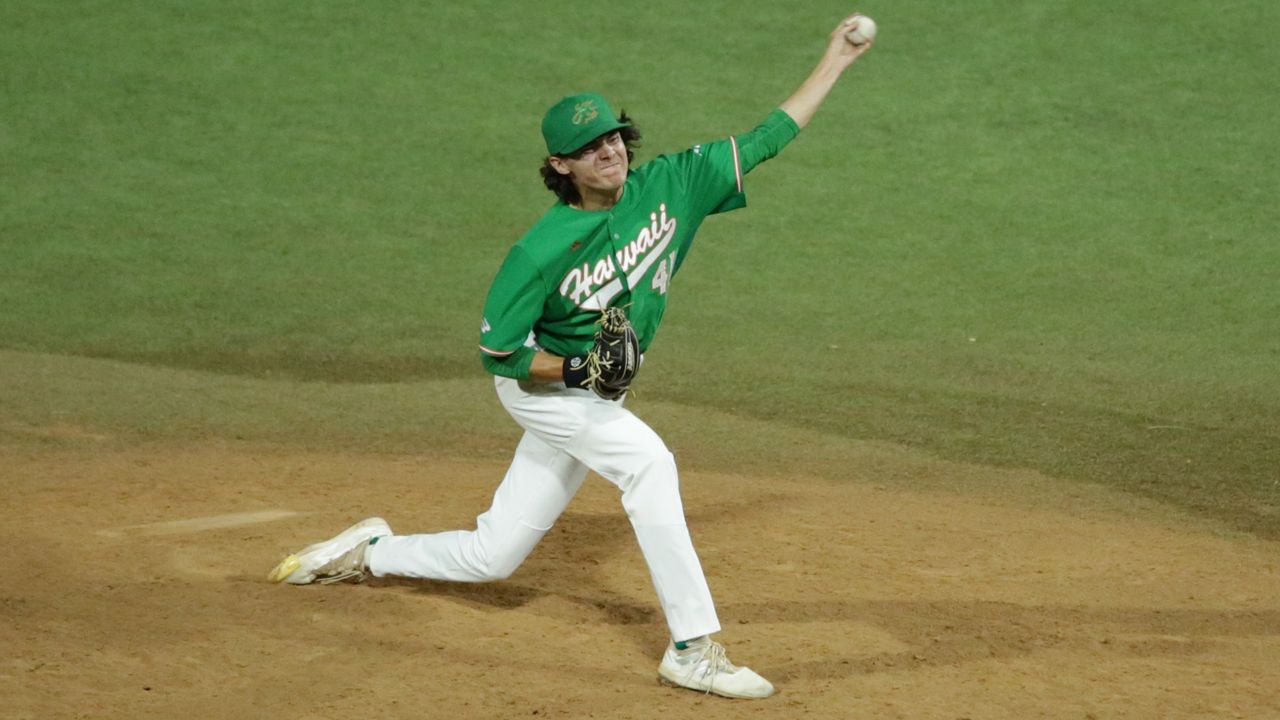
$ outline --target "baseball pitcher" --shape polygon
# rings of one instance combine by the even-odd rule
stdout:
[[[476,529],[396,536],[382,518],[370,518],[284,559],[270,574],[272,581],[299,584],[363,579],[366,574],[472,582],[499,580],[511,575],[550,529],[592,469],[618,488],[670,630],[671,641],[658,666],[659,678],[669,684],[736,698],[764,698],[775,692],[771,683],[750,669],[730,663],[722,646],[710,637],[721,628],[714,602],[686,525],[674,457],[657,434],[624,406],[626,393],[658,331],[676,275],[687,258],[697,230],[707,217],[745,206],[744,175],[779,152],[804,128],[844,71],[871,46],[846,40],[861,16],[852,16],[836,27],[817,66],[793,94],[750,132],[706,143],[635,166],[633,150],[641,135],[627,114],[617,115],[603,96],[589,92],[565,96],[546,112],[541,127],[547,154],[541,173],[557,201],[506,254],[484,303],[479,346],[482,364],[494,377],[498,399],[525,432],[490,507],[476,519]]]

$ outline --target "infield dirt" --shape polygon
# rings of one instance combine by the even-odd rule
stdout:
[[[658,685],[655,668],[667,636],[644,565],[612,486],[592,477],[553,531],[510,580],[484,585],[376,581],[364,586],[281,587],[263,578],[280,556],[369,514],[383,514],[400,533],[472,527],[505,467],[488,460],[317,451],[261,442],[114,443],[103,435],[66,425],[22,430],[52,441],[6,446],[3,573],[0,684],[5,718],[314,718],[703,717],[716,718],[1264,718],[1280,716],[1280,556],[1274,543],[1222,531],[1164,507],[1088,486],[1061,487],[1032,473],[931,462],[926,465],[956,491],[929,491],[887,486],[855,467],[838,483],[801,468],[787,478],[685,472],[683,485],[689,522],[717,600],[731,657],[773,679],[780,693],[765,701],[729,701]],[[1001,486],[998,494],[983,491],[983,476]],[[867,467],[884,467],[885,458],[867,456]]]

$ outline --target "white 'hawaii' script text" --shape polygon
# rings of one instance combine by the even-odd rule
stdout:
[[[677,225],[677,218],[667,216],[665,203],[660,205],[658,211],[650,213],[650,224],[640,230],[636,238],[620,249],[594,263],[587,262],[570,270],[560,283],[560,294],[568,298],[576,305],[581,306],[596,289],[615,278],[619,267],[630,279],[632,267],[637,269],[636,276],[642,276],[652,263],[652,259],[660,255],[674,236]]]

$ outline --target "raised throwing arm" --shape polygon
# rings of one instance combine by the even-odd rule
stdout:
[[[832,31],[824,54],[809,76],[779,108],[789,115],[801,129],[806,126],[844,71],[872,46],[873,42],[855,45],[846,38],[846,34],[856,28],[861,16],[854,15],[845,19]]]

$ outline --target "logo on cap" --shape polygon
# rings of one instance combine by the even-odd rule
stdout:
[[[579,125],[591,122],[599,115],[593,100],[586,100],[575,105],[575,112],[571,120],[572,124]]]

